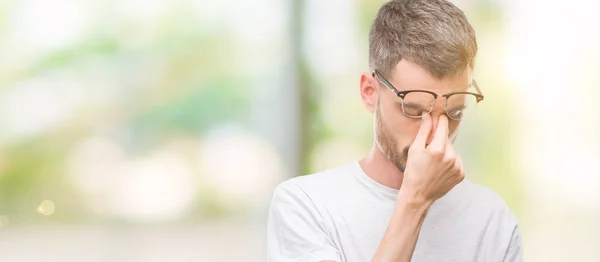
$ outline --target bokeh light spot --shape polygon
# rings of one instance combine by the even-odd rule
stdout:
[[[47,216],[53,215],[55,211],[55,203],[49,200],[43,200],[38,207],[37,211],[41,214]]]

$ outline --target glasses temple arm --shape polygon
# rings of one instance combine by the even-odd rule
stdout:
[[[478,94],[483,95],[478,86],[475,80],[473,78],[473,86],[476,90]]]

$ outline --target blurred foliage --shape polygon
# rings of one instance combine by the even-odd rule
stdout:
[[[186,133],[193,136],[221,123],[225,120],[243,125],[248,125],[247,120],[249,116],[247,110],[250,106],[248,92],[243,92],[249,89],[244,87],[244,80],[237,81],[223,76],[219,82],[200,83],[179,97],[174,97],[160,105],[150,106],[127,123],[136,135],[136,140],[144,140],[143,137],[148,137],[147,141],[159,144],[170,138],[169,134],[178,133]]]
[[[4,167],[0,173],[0,211],[4,214],[9,214],[18,218],[10,221],[14,224],[42,223],[44,221],[58,221],[65,223],[76,221],[85,215],[86,209],[83,202],[73,201],[79,193],[72,188],[64,175],[65,171],[64,160],[67,155],[69,146],[73,144],[73,137],[63,130],[57,130],[41,136],[32,138],[12,144],[6,147],[3,162]],[[43,217],[36,213],[36,209],[41,202],[48,199],[61,203],[60,211],[49,217]]]
[[[98,220],[91,207],[84,201],[86,194],[69,182],[67,160],[72,148],[87,137],[99,132],[126,146],[128,157],[135,157],[161,145],[176,136],[196,137],[204,131],[224,121],[230,121],[242,126],[247,125],[252,88],[252,82],[231,67],[231,54],[226,50],[235,48],[235,43],[226,32],[210,32],[198,27],[191,14],[184,10],[168,13],[154,28],[151,24],[139,29],[134,23],[122,22],[120,30],[99,27],[82,40],[39,57],[25,69],[4,80],[7,87],[62,69],[75,77],[88,66],[108,78],[115,78],[119,86],[119,97],[108,104],[86,106],[60,126],[19,139],[2,146],[2,167],[0,171],[0,213],[11,217],[11,224],[36,224],[54,221],[58,223],[87,222]],[[215,187],[209,185],[201,192],[212,192],[210,197],[200,196],[198,211],[206,216],[218,216],[226,212]],[[46,218],[35,212],[37,207],[45,198],[57,202],[57,212]],[[152,42],[142,42],[132,45],[131,38],[140,34],[139,30],[152,32],[156,35]],[[86,85],[74,78],[72,82],[78,82],[78,88],[87,89]],[[165,69],[161,75],[155,75],[156,67]],[[12,25],[4,23],[0,31],[5,32],[5,28]],[[115,127],[103,127],[107,122]],[[106,132],[106,128],[118,130]]]

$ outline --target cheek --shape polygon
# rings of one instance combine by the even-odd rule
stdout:
[[[396,142],[399,149],[403,149],[406,147],[411,145],[413,141],[417,134],[420,127],[420,120],[410,118],[406,117],[402,111],[401,105],[393,103],[390,103],[382,107],[382,113],[384,124],[386,127],[389,138],[390,136]]]
[[[420,127],[420,120],[411,119],[401,116],[394,123],[394,127],[392,133],[398,145],[402,149],[411,145],[415,138],[417,134]]]
[[[449,137],[452,138],[456,137],[457,134],[460,126],[461,121],[451,121],[449,124]]]

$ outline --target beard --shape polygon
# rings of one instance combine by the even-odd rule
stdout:
[[[382,118],[380,104],[378,99],[376,114],[376,134],[375,141],[379,148],[386,157],[389,160],[402,172],[404,172],[406,167],[408,155],[409,147],[408,145],[401,150],[398,149],[398,144],[385,124]]]

